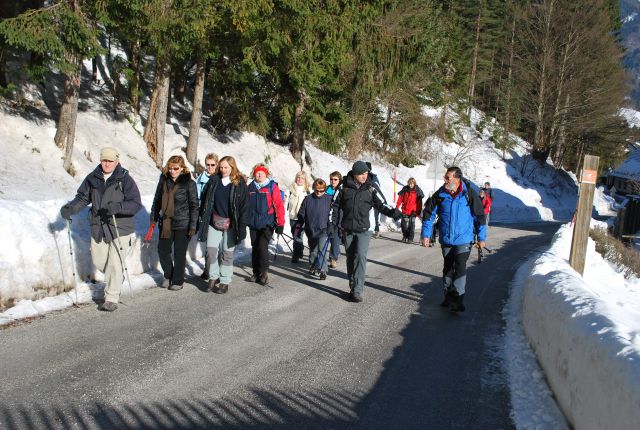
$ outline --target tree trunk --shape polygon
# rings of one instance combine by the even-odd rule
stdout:
[[[185,80],[185,76],[184,65],[180,65],[180,67],[176,68],[175,75],[173,82],[173,88],[174,92],[173,96],[175,100],[181,104],[184,104],[185,86],[186,88]]]
[[[195,86],[194,91],[192,115],[191,115],[189,135],[187,146],[186,155],[187,160],[195,167],[197,160],[197,153],[199,133],[201,123],[202,111],[202,106],[205,78],[205,60],[204,55],[200,54],[197,61],[196,67]]]
[[[172,116],[172,91],[171,76],[169,76],[169,86],[167,92],[167,99],[166,114],[166,118],[165,120],[166,124],[171,124]]]
[[[133,75],[129,82],[128,92],[130,105],[131,105],[135,112],[139,114],[140,108],[140,79],[141,73],[140,50],[140,41],[137,40],[131,44],[131,56],[129,64],[131,69],[134,71]]]
[[[299,94],[299,99],[298,104],[295,110],[294,123],[293,131],[290,138],[290,151],[295,159],[299,164],[302,170],[304,164],[303,154],[304,148],[304,129],[302,123],[302,117],[304,113],[306,100],[307,97],[303,90]]]
[[[535,129],[533,151],[534,158],[541,162],[544,162],[549,153],[544,133],[545,113],[546,82],[547,76],[547,67],[550,61],[551,41],[550,26],[551,28],[551,19],[553,12],[554,1],[552,0],[549,5],[549,9],[546,13],[544,34],[541,48],[542,52],[541,55],[542,67],[539,79],[538,86],[537,111],[535,123]]]
[[[165,127],[170,74],[170,70],[168,64],[161,60],[157,60],[156,69],[154,80],[154,86],[150,102],[148,116],[143,137],[147,146],[148,152],[158,168],[163,166]]]
[[[97,57],[94,56],[91,61],[92,61],[92,82],[96,83],[97,81],[98,83],[98,74],[97,61]]]
[[[63,166],[68,173],[72,174],[72,154],[75,136],[75,131],[78,105],[81,71],[82,64],[80,60],[75,60],[76,68],[72,71],[65,75],[63,100],[61,107],[54,141],[57,147],[65,149],[64,163]]]
[[[476,28],[475,42],[472,57],[472,67],[468,95],[468,102],[469,104],[467,113],[470,117],[475,91],[475,83],[477,71],[477,64],[479,48],[480,27],[481,19],[482,5],[479,6]]]
[[[512,21],[511,37],[510,48],[510,54],[508,70],[507,86],[506,105],[506,109],[505,130],[507,134],[510,133],[511,127],[510,121],[512,108],[511,107],[512,77],[513,73],[515,37],[516,21],[515,12]],[[503,148],[502,158],[504,162],[506,158],[506,148]]]

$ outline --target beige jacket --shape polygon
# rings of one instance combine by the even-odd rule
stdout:
[[[287,209],[290,220],[296,219],[299,210],[305,197],[310,193],[306,191],[306,186],[298,186],[294,183],[289,186],[289,193],[287,201]]]

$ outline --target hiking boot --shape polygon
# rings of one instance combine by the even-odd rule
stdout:
[[[330,258],[329,261],[329,267],[332,268],[336,268],[337,266],[337,260],[336,260],[332,258]]]
[[[375,231],[372,236],[374,239],[378,239],[380,237],[380,233],[379,231]]]
[[[327,274],[325,272],[321,272],[319,275],[319,279],[321,280],[325,280],[327,278]]]
[[[463,302],[464,298],[464,294],[461,295],[455,294],[454,299],[452,300],[449,308],[451,312],[457,313],[458,312],[464,312],[466,308]]]
[[[208,292],[215,292],[220,281],[219,279],[210,279],[209,282],[207,289]]]
[[[218,288],[214,291],[218,294],[223,294],[227,293],[229,285],[227,284],[219,284]]]
[[[210,280],[210,276],[207,270],[204,270],[200,276],[200,280],[201,279],[205,281],[209,281]]]
[[[452,303],[453,299],[453,295],[456,294],[449,291],[446,291],[445,293],[443,302],[441,302],[440,306],[443,307],[449,307]]]
[[[250,276],[249,281],[250,282],[257,282],[259,277],[259,275],[255,273],[254,273]]]
[[[164,278],[160,286],[160,288],[167,288],[171,285],[171,281],[168,279]]]
[[[168,289],[172,291],[177,291],[182,289],[183,287],[183,285],[181,284],[179,285],[173,284],[169,286]]]
[[[268,273],[266,272],[264,272],[260,274],[257,280],[257,282],[261,285],[265,286],[268,285]]]
[[[360,293],[354,292],[351,294],[351,298],[353,302],[358,303],[362,302],[363,300],[362,294]]]
[[[106,301],[101,305],[100,305],[98,309],[102,311],[111,312],[115,311],[117,308],[118,307],[116,303],[108,301]]]
[[[291,263],[295,263],[294,264],[299,262],[300,260],[300,258],[298,257],[293,257],[292,256]]]

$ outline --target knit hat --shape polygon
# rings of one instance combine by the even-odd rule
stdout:
[[[351,170],[354,175],[358,175],[367,172],[371,171],[370,170],[365,162],[361,160],[359,160],[354,163]]]
[[[259,165],[255,167],[253,171],[253,175],[255,178],[256,173],[261,171],[265,173],[266,176],[269,176],[269,172],[267,167],[262,165]]]
[[[100,156],[100,161],[104,160],[111,161],[116,161],[119,159],[119,155],[118,151],[114,148],[110,147],[106,147],[101,149]]]

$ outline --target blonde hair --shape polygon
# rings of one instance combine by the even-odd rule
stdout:
[[[162,171],[163,174],[167,175],[169,171],[169,165],[178,164],[181,169],[181,174],[188,173],[190,172],[187,166],[186,165],[183,157],[179,155],[174,155],[169,158]]]
[[[307,175],[305,171],[300,171],[296,173],[294,180],[294,185],[295,183],[295,181],[300,177],[304,178],[304,182],[305,180],[303,187],[306,192],[310,192],[311,188],[309,184],[309,179],[308,181]]]
[[[213,153],[210,153],[206,155],[205,160],[205,165],[207,160],[214,160],[216,163],[216,165],[219,161],[219,157],[217,154]]]
[[[220,165],[223,161],[228,163],[231,168],[231,172],[229,176],[234,186],[238,185],[240,181],[246,182],[246,178],[241,173],[238,168],[234,156],[224,156],[218,161],[218,165],[216,170],[216,174],[217,173],[221,175],[220,170]]]

